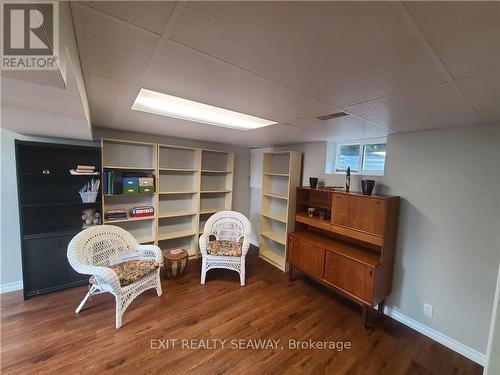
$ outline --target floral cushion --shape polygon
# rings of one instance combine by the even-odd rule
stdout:
[[[150,261],[138,260],[132,260],[116,264],[109,267],[116,273],[119,279],[120,284],[122,287],[130,284],[142,278],[158,268],[159,264],[155,262]],[[89,281],[92,285],[97,283],[93,275]]]
[[[238,242],[234,241],[224,240],[216,240],[212,241],[209,241],[207,251],[209,255],[224,256],[236,256],[238,257],[242,255],[242,244]]]

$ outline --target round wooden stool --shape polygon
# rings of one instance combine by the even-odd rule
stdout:
[[[185,272],[189,258],[188,252],[184,249],[168,249],[164,251],[164,265],[166,273],[167,278],[170,279],[180,278]],[[177,254],[176,255],[175,251],[181,250],[183,251]],[[171,252],[174,251],[174,254]]]

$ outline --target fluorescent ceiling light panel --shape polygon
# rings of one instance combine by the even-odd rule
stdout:
[[[139,93],[132,107],[133,110],[141,111],[180,119],[224,127],[242,130],[248,130],[255,129],[275,124],[276,122],[216,107],[185,99],[153,91],[142,88]]]

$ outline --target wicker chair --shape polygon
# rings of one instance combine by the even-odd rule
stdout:
[[[132,301],[145,290],[155,288],[158,296],[162,296],[162,291],[160,279],[160,266],[162,262],[162,254],[160,249],[153,245],[140,245],[132,235],[120,227],[109,225],[98,225],[84,230],[75,236],[68,245],[67,256],[70,264],[79,273],[91,275],[91,285],[87,294],[75,311],[77,315],[91,295],[105,292],[109,292],[114,295],[116,303],[116,329],[120,328],[122,324],[122,315]],[[146,263],[157,267],[141,278],[126,285],[121,285],[120,279],[115,271],[110,267],[132,260],[148,261],[157,263]]]
[[[245,258],[250,245],[251,227],[251,223],[245,216],[240,213],[232,211],[220,211],[211,216],[207,221],[204,227],[204,231],[199,240],[199,245],[202,258],[201,284],[205,284],[206,275],[207,271],[217,268],[221,268],[233,270],[239,273],[241,286],[245,286]],[[214,237],[218,241],[228,241],[237,242],[242,246],[238,249],[241,255],[235,256],[212,255],[210,251],[210,237]]]

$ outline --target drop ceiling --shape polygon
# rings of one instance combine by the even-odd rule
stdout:
[[[500,2],[177,2],[98,2],[71,2],[71,8],[88,98],[93,127],[133,131],[254,147],[324,140],[340,140],[383,136],[390,133],[500,123]],[[279,122],[269,127],[244,132],[131,111],[131,106],[141,87]],[[341,111],[349,115],[322,121],[316,118]]]

